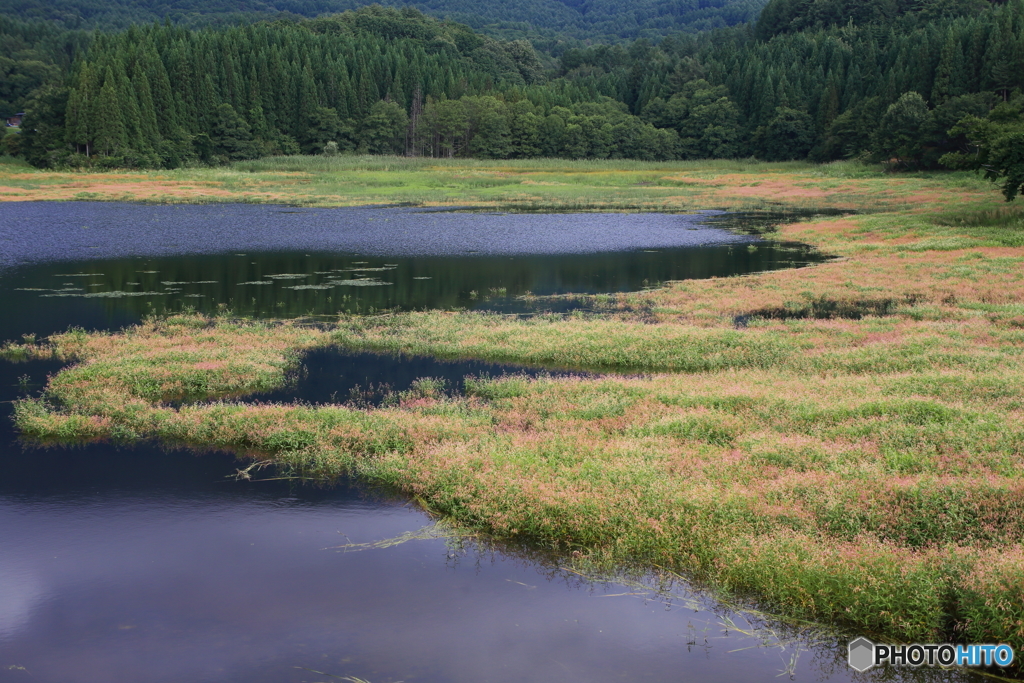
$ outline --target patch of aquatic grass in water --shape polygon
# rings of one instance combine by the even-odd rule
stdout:
[[[97,416],[60,412],[59,407],[44,397],[39,398],[25,398],[14,402],[14,412],[13,417],[23,436],[42,444],[54,443],[61,444],[73,444],[111,438],[113,426],[110,419]]]
[[[951,598],[950,584],[957,571],[956,557],[951,561],[931,553],[922,555],[885,543],[864,539],[836,545],[822,543],[806,533],[781,531],[777,533],[735,544],[727,550],[723,571],[737,590],[755,590],[768,605],[784,606],[798,614],[847,619],[874,633],[902,632],[911,643],[933,638],[945,628]]]
[[[7,341],[0,345],[0,358],[10,362],[22,362],[32,360],[43,360],[55,357],[53,346],[37,344],[35,335],[28,334],[23,336],[22,342]]]
[[[83,397],[91,386],[104,387],[95,400],[111,401],[127,410],[137,410],[132,401],[159,402],[184,400],[189,398],[250,393],[274,388],[284,382],[286,371],[298,361],[295,349],[288,346],[301,339],[314,340],[322,333],[298,328],[277,330],[277,335],[287,341],[262,338],[260,325],[207,321],[188,314],[160,321],[154,320],[135,328],[124,338],[104,334],[89,336],[78,330],[52,337],[45,346],[36,345],[32,352],[40,354],[45,352],[58,357],[76,357],[84,361],[58,374],[49,385],[53,392]],[[255,345],[240,352],[236,345],[247,339]],[[225,341],[239,334],[234,350]],[[178,343],[168,344],[168,337],[177,337]],[[30,352],[12,347],[9,353]]]
[[[962,632],[967,642],[1020,642],[1024,620],[1024,549],[1019,545],[1010,550],[989,551],[983,554],[957,587],[956,603],[964,625]]]
[[[391,282],[368,278],[362,279],[355,279],[329,280],[331,286],[350,286],[361,287],[384,286],[389,286],[394,284]]]

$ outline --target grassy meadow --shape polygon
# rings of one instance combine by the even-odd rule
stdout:
[[[889,175],[853,164],[669,163],[535,161],[500,162],[342,157],[264,160],[227,168],[116,174],[52,173],[0,165],[0,199],[99,199],[145,201],[275,201],[324,206],[398,202],[559,209],[843,208],[862,213],[779,226],[777,238],[813,244],[839,258],[813,267],[726,278],[672,282],[662,289],[589,298],[590,312],[523,317],[467,312],[419,312],[343,318],[331,327],[186,315],[155,319],[118,333],[69,333],[4,346],[6,358],[56,357],[75,362],[51,378],[43,396],[16,403],[16,420],[24,435],[42,441],[155,438],[202,448],[224,448],[276,463],[302,476],[330,477],[345,471],[410,492],[431,510],[501,538],[530,540],[583,564],[665,568],[795,617],[845,624],[859,632],[916,642],[1005,642],[1024,647],[1024,205],[1003,203],[997,188],[966,174]],[[326,346],[378,352],[469,358],[595,371],[599,375],[471,380],[464,395],[452,396],[427,379],[382,406],[241,404],[231,399],[281,385],[307,349]]]
[[[615,210],[762,209],[774,207],[911,210],[949,190],[996,199],[988,183],[969,173],[891,176],[848,161],[819,166],[802,162],[767,163],[750,160],[683,162],[645,162],[625,160],[577,161],[559,159],[479,160],[360,156],[298,156],[269,158],[214,168],[192,168],[169,171],[129,171],[104,173],[36,170],[8,157],[0,157],[0,201],[63,200],[118,201],[168,203],[249,202],[317,206],[350,206],[370,204],[405,204],[421,206],[475,206],[525,210]]]

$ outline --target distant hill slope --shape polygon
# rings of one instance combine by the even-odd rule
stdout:
[[[913,15],[924,20],[976,15],[993,5],[1005,4],[1005,0],[770,0],[764,7],[756,26],[757,37],[765,41],[776,35],[792,32],[823,29],[832,26],[876,24],[886,24],[906,15]]]
[[[506,37],[547,36],[559,35],[581,39],[620,39],[659,36],[674,32],[695,32],[753,21],[768,0],[422,0],[415,2],[380,0],[377,4],[399,7],[410,6],[432,16],[447,18]],[[147,23],[166,18],[192,26],[235,22],[241,19],[266,19],[282,13],[311,17],[353,9],[374,3],[359,0],[0,0],[0,14],[24,20],[39,19],[58,21],[68,28],[122,28],[133,23]]]

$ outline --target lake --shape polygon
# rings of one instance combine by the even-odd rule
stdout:
[[[114,681],[311,682],[353,677],[380,682],[659,681],[895,680],[890,671],[855,677],[845,663],[845,638],[831,632],[784,629],[709,599],[680,582],[659,593],[654,576],[635,582],[583,578],[537,550],[419,532],[433,521],[405,497],[347,481],[330,486],[279,480],[268,470],[249,481],[233,476],[245,464],[226,453],[198,453],[152,444],[98,444],[41,449],[19,441],[8,418],[12,398],[38,392],[58,362],[0,363],[0,613],[0,681],[110,682]],[[0,204],[0,340],[79,327],[114,330],[150,313],[192,307],[266,317],[433,307],[525,312],[558,308],[546,294],[631,291],[669,280],[804,266],[826,258],[806,248],[715,227],[716,221],[763,226],[764,217],[646,214],[505,215],[389,209],[301,209],[244,205],[170,206],[74,203]],[[532,368],[321,351],[309,355],[295,386],[259,400],[337,401],[372,386],[403,390],[420,376],[443,377],[455,392],[465,374],[540,373]],[[904,672],[912,680],[968,680],[964,673]],[[358,547],[411,533],[417,538],[379,547]]]
[[[671,280],[720,276],[807,265],[827,258],[803,245],[781,244],[715,227],[716,221],[763,229],[764,216],[737,217],[719,212],[694,215],[644,214],[504,214],[388,209],[298,209],[249,205],[144,205],[78,202],[58,203],[5,203],[0,211],[0,290],[7,305],[0,327],[0,341],[29,332],[44,335],[76,325],[92,329],[118,329],[143,315],[191,308],[209,313],[225,306],[242,315],[281,317],[371,312],[386,309],[461,308],[519,312],[573,308],[574,302],[523,299],[568,293],[608,293],[637,290]]]

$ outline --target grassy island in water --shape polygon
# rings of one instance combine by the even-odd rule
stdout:
[[[42,172],[0,165],[0,198],[7,200],[249,201],[331,206],[383,203],[495,206],[507,209],[658,210],[797,208],[849,209],[858,213],[779,226],[776,238],[810,243],[838,258],[818,266],[725,278],[674,282],[657,290],[591,297],[587,313],[520,317],[468,312],[413,312],[341,318],[332,326],[178,314],[114,333],[67,332],[36,343],[6,345],[7,358],[55,357],[74,362],[51,378],[43,396],[16,403],[16,421],[24,435],[43,441],[150,438],[236,451],[314,478],[347,472],[415,494],[430,510],[500,538],[530,540],[587,564],[666,568],[791,616],[844,624],[863,632],[911,641],[1024,642],[1024,207],[1003,202],[998,189],[969,174],[885,174],[854,164],[665,163],[536,161],[490,162],[345,157],[274,159],[216,169],[104,174]],[[364,351],[479,359],[596,371],[580,376],[469,380],[465,394],[452,398],[426,379],[384,406],[241,404],[230,399],[282,385],[305,351],[326,345]]]

